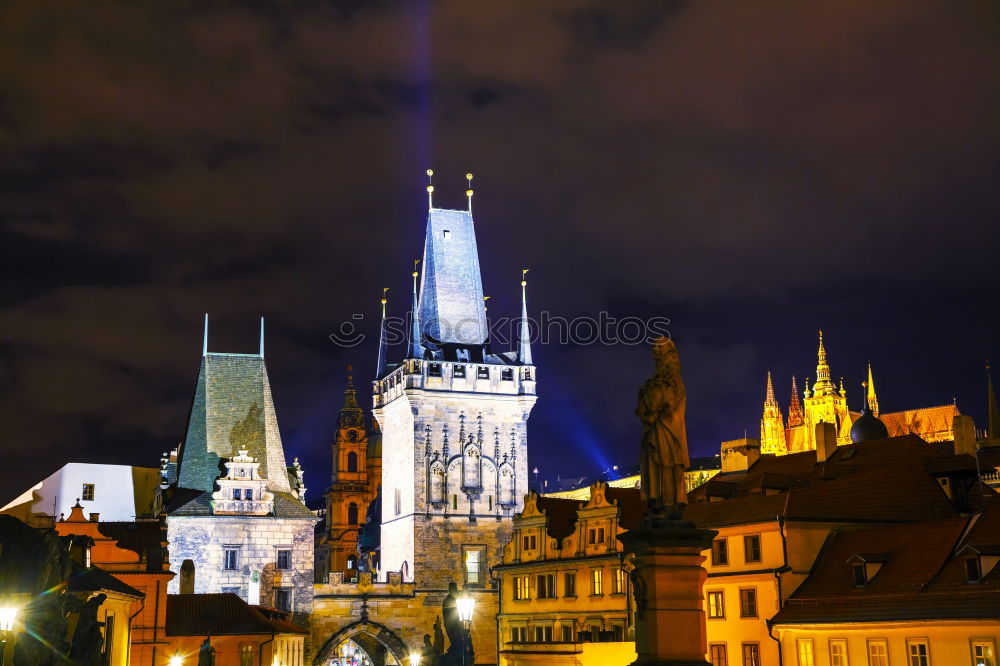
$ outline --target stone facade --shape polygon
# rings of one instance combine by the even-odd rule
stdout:
[[[313,601],[313,559],[314,521],[310,519],[286,519],[265,517],[231,516],[167,516],[168,545],[171,562],[178,569],[186,559],[194,564],[194,593],[235,592],[250,603],[257,601],[262,605],[277,607],[275,592],[280,589],[291,591],[290,608],[295,622],[306,626]],[[175,595],[181,592],[181,577],[177,576],[169,583],[168,592]],[[231,549],[238,550],[234,568],[227,568],[225,551]],[[279,553],[283,550],[291,551],[287,569],[279,569]],[[257,571],[259,579],[259,589],[254,591],[253,575]]]

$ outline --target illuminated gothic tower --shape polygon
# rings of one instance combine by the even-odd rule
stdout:
[[[359,528],[364,522],[368,506],[374,500],[381,475],[381,453],[377,429],[370,438],[366,431],[363,412],[357,402],[353,379],[349,374],[343,404],[339,412],[337,433],[332,448],[333,467],[330,487],[327,493],[326,542],[329,548],[329,571],[342,571],[348,580],[357,568],[359,556],[358,547]]]
[[[526,322],[522,322],[516,351],[496,353],[490,347],[469,188],[467,210],[446,210],[429,206],[419,292],[416,269],[413,274],[413,320],[407,354],[398,364],[386,364],[380,350],[379,374],[374,382],[374,414],[383,432],[381,571],[403,571],[404,580],[416,582],[418,589],[445,589],[451,579],[464,585],[489,587],[487,566],[499,560],[501,546],[509,536],[511,516],[522,509],[523,495],[527,490],[527,421],[536,399],[536,380]],[[526,312],[525,293],[522,279],[522,313]]]
[[[850,430],[852,423],[846,404],[846,394],[842,381],[839,389],[830,378],[830,368],[827,362],[827,355],[823,342],[822,331],[819,331],[817,377],[811,392],[807,387],[804,400],[805,416],[804,450],[812,450],[816,449],[815,428],[819,422],[833,423],[836,427],[839,444],[850,443]]]
[[[795,374],[792,376],[790,403],[788,417],[788,427],[793,428],[803,425],[804,419],[802,405],[797,387]]]
[[[775,397],[771,374],[768,370],[767,378],[766,395],[761,423],[761,453],[766,454],[770,453],[781,455],[787,453],[787,447],[785,437],[785,428],[782,414]]]

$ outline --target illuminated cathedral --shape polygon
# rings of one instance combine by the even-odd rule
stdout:
[[[810,387],[808,378],[800,399],[794,374],[791,380],[791,394],[787,422],[776,399],[771,373],[768,371],[760,434],[761,453],[779,455],[816,449],[815,433],[817,423],[833,423],[835,428],[839,445],[852,443],[852,428],[866,411],[883,423],[890,437],[914,433],[929,443],[953,440],[952,417],[960,414],[956,404],[951,404],[894,412],[880,413],[871,367],[869,363],[867,380],[864,384],[866,409],[860,412],[849,411],[843,379],[837,384],[832,379],[822,332],[820,330],[815,383]]]

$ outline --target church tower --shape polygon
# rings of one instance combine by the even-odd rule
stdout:
[[[382,484],[381,571],[402,571],[403,581],[414,581],[418,589],[445,590],[452,579],[464,587],[490,587],[487,568],[501,558],[501,547],[509,537],[512,516],[521,509],[528,482],[527,421],[535,401],[536,378],[525,320],[515,350],[497,353],[490,346],[474,223],[471,211],[472,189],[467,190],[468,210],[446,210],[431,205],[433,186],[428,186],[429,206],[419,288],[414,270],[413,321],[405,359],[385,366],[373,382],[374,414],[382,430],[383,463]],[[526,283],[522,277],[522,311],[526,310]]]
[[[797,387],[795,375],[792,375],[790,402],[788,417],[788,427],[793,428],[801,426],[804,420],[802,405]]]
[[[839,389],[831,379],[826,350],[823,341],[823,334],[820,330],[818,353],[817,376],[811,391],[807,388],[804,402],[805,414],[804,450],[812,450],[816,449],[815,428],[819,422],[835,424],[839,444],[850,443],[850,430],[852,423],[847,407],[843,381]]]
[[[761,453],[782,455],[788,452],[785,437],[785,428],[782,414],[774,393],[771,373],[768,371],[767,377],[766,394],[763,414],[761,422]]]
[[[868,367],[868,375],[866,383],[865,381],[866,399],[868,406],[874,417],[878,418],[879,414],[879,408],[873,378],[871,365],[869,362]]]
[[[326,542],[329,549],[329,570],[343,572],[345,581],[356,575],[360,554],[358,548],[359,530],[365,519],[367,508],[374,498],[380,476],[381,458],[373,455],[372,446],[365,428],[364,414],[356,399],[353,378],[349,373],[342,406],[339,412],[336,437],[331,447],[333,464],[330,488],[326,496]]]

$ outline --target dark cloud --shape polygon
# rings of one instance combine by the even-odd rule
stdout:
[[[270,372],[288,452],[304,459],[313,491],[321,490],[329,467],[328,447],[347,362],[367,377],[374,368],[377,299],[387,285],[394,312],[407,309],[410,262],[422,248],[425,168],[433,165],[439,205],[464,206],[464,172],[473,170],[479,244],[491,314],[516,313],[520,268],[530,267],[530,306],[564,316],[667,316],[680,347],[689,391],[689,427],[695,454],[715,453],[719,441],[757,430],[765,371],[772,369],[783,398],[793,372],[801,383],[814,373],[815,329],[825,328],[834,374],[844,375],[853,408],[866,361],[872,360],[884,410],[951,401],[983,421],[982,360],[996,350],[1000,315],[996,302],[1000,159],[1000,10],[992,2],[855,1],[829,6],[775,0],[741,4],[555,1],[530,4],[443,2],[92,2],[81,5],[13,0],[0,7],[0,384],[1,483],[13,494],[61,460],[110,460],[155,465],[160,452],[181,440],[199,360],[201,314],[211,312],[213,350],[254,350],[257,316],[267,316]],[[635,459],[634,392],[651,368],[641,347],[547,346],[537,348],[541,396],[532,423],[532,462],[549,476]],[[359,312],[369,340],[357,349],[337,348],[327,336]]]

